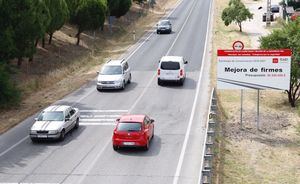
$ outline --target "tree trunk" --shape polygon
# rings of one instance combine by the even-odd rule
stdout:
[[[239,27],[239,31],[242,32],[242,23],[240,22],[238,23]]]
[[[20,67],[21,67],[23,59],[22,57],[18,57],[18,59],[17,66]]]
[[[37,38],[35,42],[35,47],[37,47],[39,40],[39,38]]]
[[[45,37],[43,37],[42,40],[42,48],[45,48]]]
[[[81,33],[79,29],[77,35],[76,33],[77,41],[76,45],[79,45],[80,41],[80,35]]]
[[[50,45],[52,41],[53,33],[50,33],[49,36],[49,40],[48,44]]]
[[[33,56],[30,56],[28,60],[28,62],[32,62],[33,60]]]

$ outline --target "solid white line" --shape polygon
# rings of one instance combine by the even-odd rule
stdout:
[[[81,126],[113,126],[117,124],[115,123],[86,123],[82,122],[78,124]]]
[[[124,112],[125,113],[129,111],[127,110],[81,110],[79,111],[84,113],[93,112]]]
[[[113,122],[117,120],[115,119],[80,119],[80,121],[85,122],[109,122],[113,121]]]
[[[195,111],[197,106],[198,96],[199,96],[200,88],[203,72],[203,66],[205,62],[206,52],[207,48],[208,36],[208,28],[207,28],[205,43],[204,49],[203,51],[201,67],[198,80],[196,92],[194,99],[194,100],[190,117],[184,140],[181,151],[178,163],[174,177],[173,182],[173,184],[177,184],[179,179],[183,163],[187,146],[193,121],[195,115]],[[210,15],[209,14],[208,20],[207,27],[210,27],[209,26]]]
[[[27,139],[29,136],[27,136],[23,138],[19,141],[7,149],[1,153],[0,154],[0,158],[2,156],[13,149],[14,148]]]
[[[205,152],[205,145],[207,140],[207,136],[208,126],[206,126],[205,129],[206,129],[205,132],[205,136],[203,144],[202,156],[201,160],[198,182],[197,184],[200,184],[202,176],[202,172]],[[210,5],[208,21],[207,25],[209,25],[211,25],[207,27],[206,43],[207,44],[209,38],[208,37],[209,32],[211,28],[212,27],[209,27],[212,25],[210,24],[209,24],[211,20],[211,18],[212,12],[210,12],[214,10],[212,8],[213,4],[213,0],[210,1]],[[209,107],[208,108],[210,109],[212,101],[213,96],[213,92],[214,90],[212,89],[210,101]],[[206,125],[208,125],[209,117],[209,113],[208,113],[206,121]],[[204,54],[205,56],[207,52],[206,53],[206,50]],[[207,46],[205,44],[205,50]],[[203,58],[205,59],[205,57],[202,58],[202,60]],[[204,60],[201,61],[203,62]]]
[[[117,118],[121,116],[122,115],[80,115],[80,118]]]

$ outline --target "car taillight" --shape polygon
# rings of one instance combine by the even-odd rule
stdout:
[[[183,76],[183,70],[181,68],[180,72],[180,76]]]
[[[160,75],[160,69],[158,69],[157,74]]]

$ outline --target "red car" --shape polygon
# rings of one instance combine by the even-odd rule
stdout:
[[[154,135],[154,120],[145,115],[124,115],[119,119],[117,119],[117,124],[114,130],[112,139],[113,145],[113,150],[117,150],[121,147],[142,147],[146,150],[150,149],[149,148],[149,144]]]

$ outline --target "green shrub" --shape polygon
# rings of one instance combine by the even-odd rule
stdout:
[[[19,105],[21,98],[20,92],[16,87],[12,81],[8,72],[7,73],[7,68],[4,64],[0,65],[0,107],[1,109],[13,107]]]

